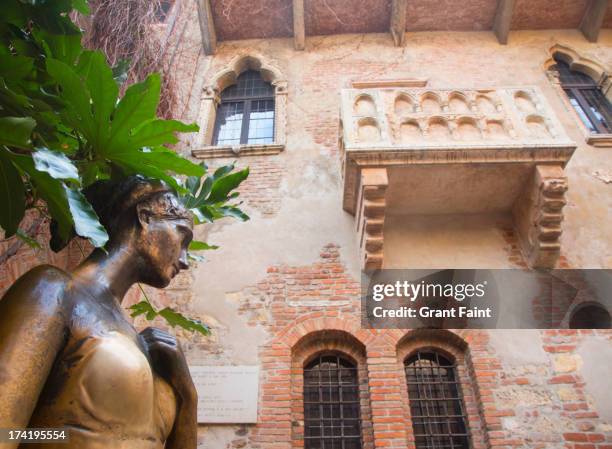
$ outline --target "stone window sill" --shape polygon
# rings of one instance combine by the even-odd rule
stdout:
[[[592,134],[587,136],[586,140],[588,144],[597,147],[612,147],[612,134]]]
[[[284,150],[284,144],[279,144],[274,143],[270,144],[244,144],[233,146],[207,146],[192,150],[192,155],[196,158],[203,159],[248,156],[271,155],[278,154]]]

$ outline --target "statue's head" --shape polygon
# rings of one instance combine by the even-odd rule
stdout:
[[[179,201],[175,193],[163,182],[144,178],[140,176],[133,176],[119,182],[98,182],[87,189],[86,195],[109,234],[109,246],[132,252],[136,263],[140,263],[140,281],[158,288],[166,287],[180,270],[188,268],[187,249],[193,237],[193,216]]]

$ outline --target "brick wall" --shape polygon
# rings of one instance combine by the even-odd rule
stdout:
[[[302,394],[304,361],[319,352],[333,348],[345,353],[358,362],[361,388],[364,447],[414,449],[414,442],[403,362],[410,353],[419,348],[436,348],[452,355],[457,363],[474,448],[507,449],[609,449],[612,442],[612,429],[600,419],[592,401],[587,400],[575,351],[582,338],[596,336],[612,342],[612,332],[591,330],[558,330],[542,331],[543,349],[549,357],[548,363],[508,367],[490,343],[490,331],[478,330],[444,331],[412,330],[363,330],[360,325],[359,285],[346,271],[340,259],[339,246],[330,243],[321,250],[320,259],[313,264],[301,266],[278,265],[269,267],[267,276],[255,285],[242,290],[240,313],[248,317],[250,324],[264,326],[272,337],[259,351],[262,369],[258,425],[249,428],[248,448],[285,449],[303,447],[303,409]]]

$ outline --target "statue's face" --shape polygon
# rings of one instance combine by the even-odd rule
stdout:
[[[191,219],[177,217],[160,214],[149,217],[140,237],[141,254],[143,254],[146,264],[143,282],[155,287],[160,288],[167,286],[180,270],[188,268],[188,262],[187,249],[193,237],[193,223]]]

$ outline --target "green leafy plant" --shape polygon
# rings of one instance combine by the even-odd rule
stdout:
[[[104,247],[109,237],[82,191],[97,180],[114,179],[136,174],[165,181],[177,191],[184,202],[194,212],[196,225],[229,216],[243,220],[249,219],[232,201],[238,196],[234,190],[248,175],[248,169],[234,172],[234,165],[223,167],[208,176],[206,165],[197,165],[168,148],[179,141],[177,133],[197,132],[198,125],[157,118],[156,112],[160,99],[161,77],[154,72],[143,81],[127,87],[123,96],[119,96],[122,67],[109,67],[103,52],[85,50],[81,43],[81,31],[71,20],[69,14],[73,9],[87,14],[86,0],[5,0],[0,21],[0,187],[0,226],[5,230],[5,237],[16,235],[30,245],[37,244],[18,228],[27,209],[34,208],[53,219],[51,247],[58,251],[75,235],[88,239],[94,247]],[[154,313],[167,319],[170,324],[202,332],[201,328],[170,309]],[[191,250],[215,249],[212,245],[195,241]],[[151,318],[154,310],[150,304],[151,310],[139,313]]]

